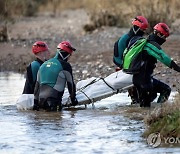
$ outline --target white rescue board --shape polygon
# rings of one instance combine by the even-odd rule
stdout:
[[[82,80],[77,83],[76,86],[77,91],[76,92],[76,97],[78,101],[78,105],[88,104],[93,103],[102,99],[106,98],[115,94],[123,91],[128,89],[133,86],[132,81],[132,75],[124,73],[125,72],[119,71],[114,73],[113,73],[103,79],[104,78],[97,78],[93,77],[86,80]],[[69,93],[67,89],[66,89],[63,96],[62,100],[62,104],[65,106],[68,106],[71,102],[70,103]]]
[[[106,98],[115,94],[122,91],[127,90],[131,87],[133,86],[132,81],[132,75],[127,74],[121,71],[119,71],[114,73],[113,73],[108,76],[105,78],[97,78],[93,77],[88,79],[79,81],[76,85],[76,97],[78,101],[78,105],[83,105],[93,103],[102,99]],[[34,100],[34,95],[32,94],[22,94],[18,100],[17,101],[16,105],[18,110],[28,110],[33,108]],[[66,88],[63,95],[62,102],[63,106],[70,106],[71,103],[68,90]]]

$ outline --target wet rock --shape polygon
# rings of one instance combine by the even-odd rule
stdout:
[[[83,74],[87,74],[89,72],[87,70],[83,70],[82,73]]]

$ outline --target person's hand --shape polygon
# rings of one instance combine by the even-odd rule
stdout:
[[[123,68],[117,67],[116,66],[116,70],[115,68],[116,72],[121,70]]]
[[[78,105],[78,102],[76,98],[75,97],[74,102],[73,100],[71,105],[74,106]]]

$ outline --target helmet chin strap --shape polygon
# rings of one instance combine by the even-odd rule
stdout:
[[[65,60],[71,55],[69,54],[65,57],[64,58],[60,51],[59,50],[59,54],[63,60]]]
[[[133,25],[133,31],[136,35],[140,29],[139,27],[136,31]]]

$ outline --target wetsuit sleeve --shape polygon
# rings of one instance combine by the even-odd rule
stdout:
[[[171,63],[170,68],[174,69],[175,71],[180,72],[180,68],[172,59]]]
[[[144,50],[146,50],[148,54],[154,57],[158,60],[164,64],[169,67],[171,66],[171,61],[172,61],[170,57],[160,48],[160,49],[153,45],[149,43],[147,43],[144,48]]]
[[[38,100],[39,96],[40,86],[40,78],[39,73],[38,71],[37,78],[37,79],[34,90],[34,99],[37,100]]]
[[[34,89],[37,77],[37,73],[39,69],[40,65],[40,63],[36,61],[33,61],[27,68],[26,78],[25,85],[23,92],[23,94],[32,94],[34,93]]]
[[[70,96],[72,103],[74,103],[76,99],[75,95],[76,97],[76,90],[75,86],[72,72],[72,68],[70,64],[66,64],[68,65],[63,65],[63,72],[67,81],[67,85]]]
[[[33,94],[34,92],[34,87],[33,76],[31,67],[31,63],[27,68],[26,77],[25,86],[24,87],[23,94]]]

